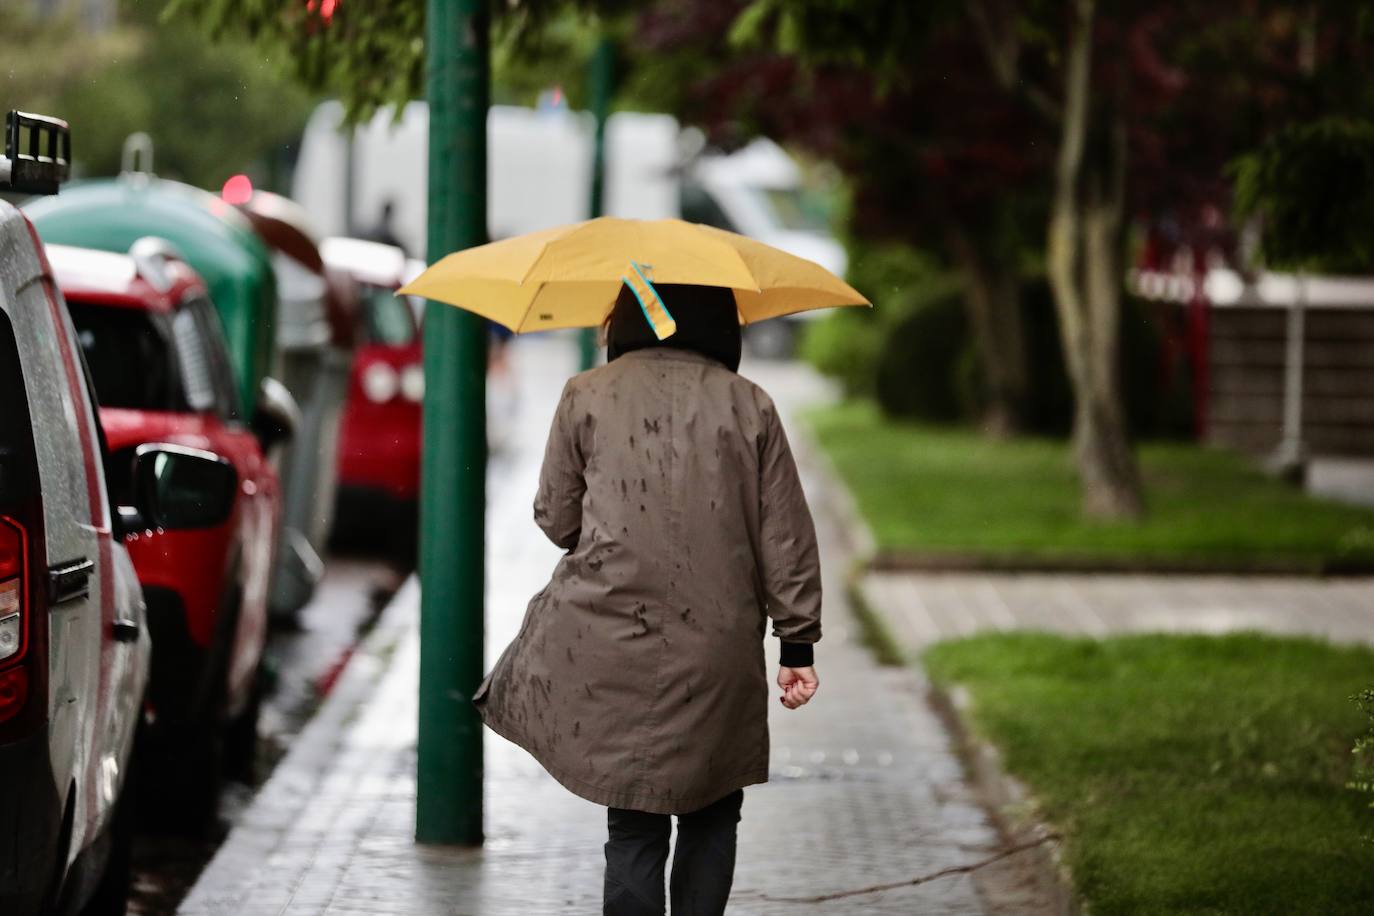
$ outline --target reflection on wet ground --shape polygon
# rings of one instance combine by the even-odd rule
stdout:
[[[254,784],[228,783],[221,799],[219,823],[211,835],[197,838],[145,830],[135,842],[133,883],[129,911],[132,916],[164,916],[173,912],[249,802],[309,719],[362,636],[369,630],[386,599],[402,579],[381,562],[358,557],[331,558],[313,601],[301,611],[299,626],[275,627],[269,637],[266,659],[270,688],[261,713],[259,756]]]

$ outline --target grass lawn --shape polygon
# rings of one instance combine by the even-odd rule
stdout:
[[[1142,523],[1095,523],[1080,516],[1077,486],[1065,443],[1047,438],[992,442],[967,429],[925,426],[886,420],[870,403],[848,403],[813,411],[808,418],[820,442],[847,483],[883,554],[939,561],[942,557],[975,565],[1036,565],[1168,566],[1309,571],[1374,568],[1374,512],[1314,499],[1261,473],[1241,456],[1186,444],[1170,443],[1143,444],[1139,449],[1149,514]]]
[[[1020,634],[987,636],[936,645],[923,657],[933,679],[965,685],[973,695],[973,729],[1002,748],[1006,768],[1032,786],[1047,819],[1062,831],[1076,886],[1094,913],[1374,913],[1374,847],[1360,838],[1374,830],[1367,797],[1343,788],[1352,771],[1351,747],[1364,719],[1347,697],[1374,682],[1374,651],[1246,634],[1230,636],[1131,636],[1098,641]]]

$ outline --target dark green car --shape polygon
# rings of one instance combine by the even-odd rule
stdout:
[[[241,212],[216,196],[181,183],[138,173],[116,179],[88,181],[68,186],[59,197],[32,200],[23,207],[45,242],[127,253],[136,240],[152,235],[170,241],[205,281],[224,326],[245,415],[253,416],[260,384],[274,369],[278,292],[269,253]]]

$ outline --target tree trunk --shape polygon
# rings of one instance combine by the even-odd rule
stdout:
[[[963,297],[975,348],[985,402],[980,427],[986,436],[1003,439],[1022,431],[1027,397],[1028,374],[1020,302],[1020,280],[1015,254],[992,250],[997,245],[984,242],[982,246],[962,226],[951,226],[947,232],[949,248],[965,282]]]
[[[1067,368],[1075,399],[1073,450],[1080,479],[1084,512],[1093,517],[1138,518],[1143,510],[1139,471],[1129,441],[1122,400],[1119,367],[1121,290],[1121,240],[1126,150],[1124,121],[1114,113],[1107,129],[1094,124],[1090,93],[1094,0],[1076,0],[1076,17],[1066,61],[1066,93],[1047,244],[1047,270],[1056,305]]]

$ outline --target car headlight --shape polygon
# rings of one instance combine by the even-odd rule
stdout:
[[[400,381],[396,372],[389,364],[382,362],[375,362],[368,366],[364,371],[361,378],[361,386],[364,394],[371,401],[375,403],[384,403],[394,398],[400,389]]]
[[[410,364],[403,369],[400,374],[400,391],[407,400],[417,403],[423,400],[425,388],[425,382],[422,364]]]

